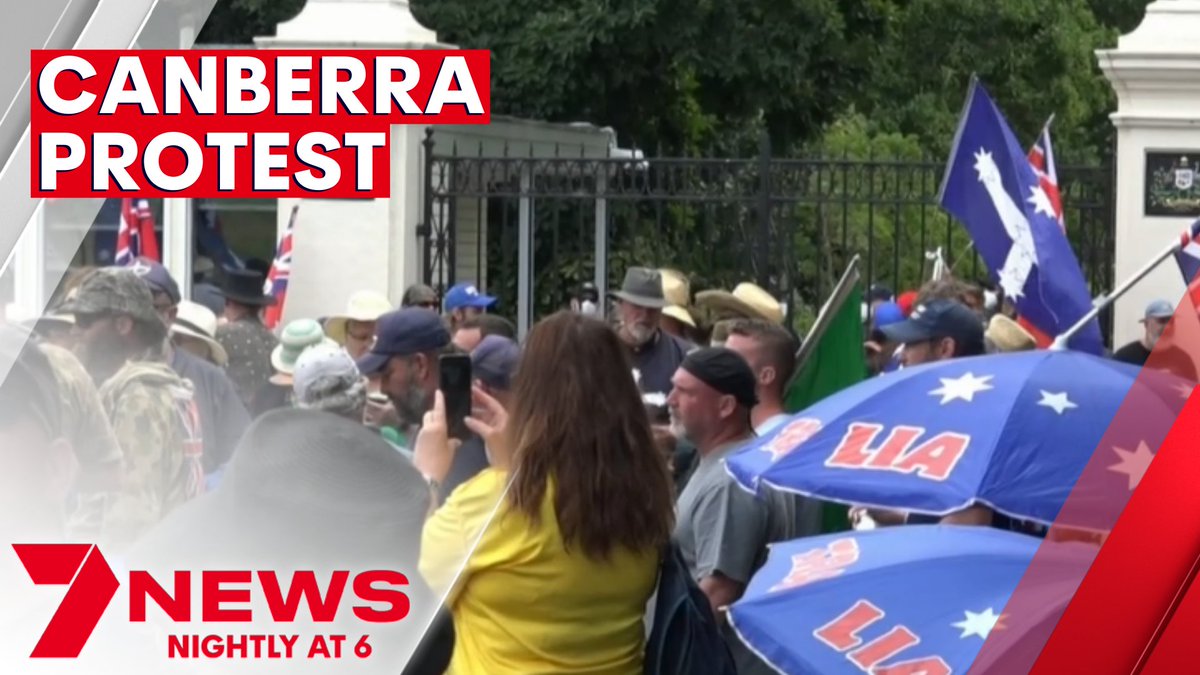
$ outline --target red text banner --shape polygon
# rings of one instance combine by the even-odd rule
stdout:
[[[476,50],[417,50],[67,51],[33,50],[31,61],[31,196],[70,198],[120,197],[265,198],[381,198],[389,195],[391,125],[401,124],[438,125],[486,124],[490,122],[490,53]]]

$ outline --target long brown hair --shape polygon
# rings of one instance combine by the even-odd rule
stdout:
[[[589,558],[604,560],[618,546],[637,553],[658,548],[668,541],[674,525],[673,489],[665,458],[656,448],[649,421],[626,351],[613,330],[602,321],[562,310],[534,326],[527,340],[514,383],[509,425],[514,451],[514,479],[508,494],[511,507],[537,524],[549,479],[555,483],[554,508],[567,550],[577,545]]]

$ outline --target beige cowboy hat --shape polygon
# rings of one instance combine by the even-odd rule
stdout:
[[[715,315],[715,319],[719,320],[737,317],[763,319],[781,325],[784,319],[784,310],[780,302],[760,287],[750,282],[743,282],[737,285],[732,293],[724,290],[714,290],[702,291],[696,295],[696,305],[709,309]]]
[[[1000,352],[1011,352],[1024,351],[1036,349],[1037,344],[1035,338],[1015,321],[1002,314],[996,314],[990,319],[985,336],[996,348]]]
[[[663,314],[693,328],[697,327],[695,321],[688,309],[690,302],[690,284],[686,276],[681,271],[665,268],[659,270],[662,277],[663,293],[665,299],[668,304],[662,311]]]
[[[387,297],[374,291],[364,290],[352,294],[343,313],[329,317],[325,323],[324,330],[327,336],[339,344],[344,344],[346,340],[347,325],[349,321],[373,322],[378,320],[381,315],[391,312],[393,308]]]
[[[228,355],[225,349],[215,338],[217,326],[217,317],[212,311],[202,305],[184,299],[177,305],[177,315],[170,329],[171,335],[180,335],[198,339],[205,343],[209,348],[212,361],[217,365],[223,367],[228,364]]]

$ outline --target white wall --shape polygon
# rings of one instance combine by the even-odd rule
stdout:
[[[1120,39],[1116,49],[1097,51],[1100,67],[1111,82],[1118,99],[1118,107],[1112,118],[1117,130],[1117,174],[1115,256],[1116,280],[1119,284],[1173,242],[1193,218],[1170,218],[1146,216],[1144,210],[1146,151],[1195,149],[1194,157],[1200,158],[1200,45],[1195,38],[1200,34],[1200,0],[1159,0],[1149,5],[1141,26]],[[1182,276],[1174,260],[1169,258],[1114,304],[1114,348],[1141,335],[1140,319],[1147,303],[1160,297],[1176,304],[1186,291]]]

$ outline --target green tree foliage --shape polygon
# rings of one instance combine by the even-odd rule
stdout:
[[[1151,0],[1088,0],[1088,4],[1096,18],[1103,25],[1114,29],[1120,34],[1126,34],[1135,29],[1141,22],[1145,14],[1145,9]]]
[[[805,193],[813,196],[795,209],[803,226],[796,242],[800,287],[813,290],[802,300],[820,305],[854,255],[861,254],[863,277],[886,283],[894,289],[916,288],[930,277],[933,262],[925,260],[921,253],[941,247],[947,261],[969,257],[969,238],[963,228],[951,225],[947,215],[932,203],[942,177],[943,163],[924,154],[918,138],[913,135],[873,132],[865,115],[852,111],[829,127],[817,152],[834,163],[829,169],[810,175]]]
[[[197,37],[197,44],[250,44],[254,37],[274,35],[276,25],[297,15],[305,3],[305,0],[217,0],[211,13]]]
[[[496,113],[556,121],[587,121],[616,128],[624,143],[666,152],[750,154],[756,150],[758,129],[769,130],[778,153],[792,152],[822,136],[826,127],[852,107],[866,115],[872,133],[896,132],[915,136],[927,152],[945,153],[972,72],[980,75],[1024,140],[1032,137],[1049,114],[1055,113],[1058,145],[1072,160],[1095,161],[1110,144],[1112,93],[1095,64],[1094,49],[1114,45],[1117,35],[1139,24],[1148,0],[707,0],[415,0],[411,9],[418,20],[438,32],[444,42],[493,51],[493,103]],[[219,0],[199,36],[200,43],[249,43],[255,35],[267,35],[301,9],[305,0]]]
[[[693,150],[726,139],[740,128],[762,122],[781,146],[813,136],[831,119],[866,72],[868,47],[887,23],[872,8],[888,6],[880,0],[855,4],[855,13],[847,18],[836,0],[562,0],[421,0],[413,3],[414,14],[445,41],[464,46],[490,49],[493,53],[493,107],[498,113],[559,121],[587,121],[615,127],[626,141],[673,151]]]
[[[1094,50],[1115,44],[1116,32],[1098,23],[1085,0],[1002,0],[911,0],[897,17],[890,45],[856,103],[876,129],[917,135],[923,147],[940,155],[947,151],[972,73],[976,73],[1002,108],[1022,141],[1030,142],[1048,116],[1054,112],[1057,146],[1079,160],[1098,159],[1112,128],[1106,117],[1113,104],[1111,89],[1096,65]]]

